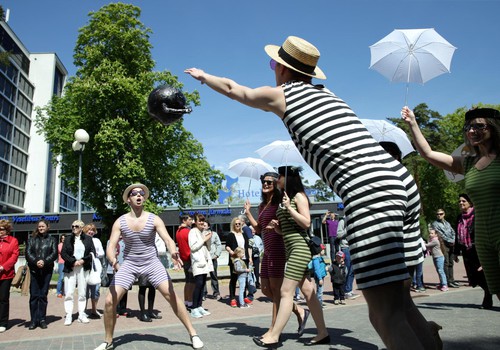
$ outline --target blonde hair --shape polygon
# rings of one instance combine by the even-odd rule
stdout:
[[[238,248],[234,249],[232,256],[233,259],[239,258],[239,254],[242,253],[244,254],[244,249],[240,247],[236,247]]]
[[[96,226],[92,223],[88,224],[86,224],[83,228],[83,233],[86,234],[91,230],[93,230],[95,234],[96,232],[97,234],[97,231]]]
[[[84,223],[83,221],[79,220],[75,220],[72,224],[72,226],[76,226],[77,225],[82,228],[83,228],[85,224]]]

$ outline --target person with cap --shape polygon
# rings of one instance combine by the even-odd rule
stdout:
[[[419,127],[414,113],[407,107],[402,107],[402,117],[408,125],[416,148],[422,157],[435,166],[459,174],[465,174],[465,190],[474,204],[475,214],[475,244],[478,256],[485,275],[489,291],[500,299],[500,208],[497,202],[500,195],[500,142],[500,111],[492,108],[475,108],[466,112],[463,132],[466,146],[471,153],[454,156],[433,150],[423,135]]]
[[[144,204],[150,194],[149,190],[144,184],[136,183],[127,187],[123,193],[122,198],[130,207],[131,211],[119,217],[112,226],[109,242],[106,251],[107,257],[116,272],[110,284],[105,303],[104,316],[105,340],[94,350],[105,350],[114,348],[113,337],[116,320],[115,314],[117,304],[138,277],[145,277],[160,292],[169,303],[175,314],[183,324],[191,338],[192,346],[195,350],[204,347],[203,343],[193,327],[182,301],[175,292],[171,278],[158,257],[155,244],[156,232],[163,239],[176,267],[180,268],[182,264],[174,242],[168,233],[162,219],[156,215],[144,210]],[[124,262],[120,265],[116,259],[116,246],[121,234],[125,243]]]
[[[310,264],[312,268],[311,271],[311,277],[313,277],[316,285],[316,294],[319,302],[322,307],[326,306],[323,302],[324,279],[327,275],[326,264],[324,257],[326,254],[326,249],[325,245],[321,244],[321,250],[319,254],[312,256]]]
[[[454,278],[454,272],[455,250],[454,246],[456,238],[456,233],[452,226],[445,218],[446,214],[443,208],[439,208],[436,212],[436,220],[432,222],[431,227],[435,229],[441,238],[443,242],[444,269],[449,287],[454,288],[458,288],[459,286],[456,282]]]
[[[346,103],[322,85],[313,85],[312,78],[327,79],[317,64],[320,57],[319,49],[302,38],[289,36],[281,46],[267,45],[264,50],[271,57],[270,66],[274,73],[277,86],[252,88],[241,85],[230,79],[211,75],[198,68],[187,68],[185,73],[216,91],[243,104],[276,114],[283,122],[296,146],[307,162],[315,171],[342,199],[347,217],[348,235],[358,287],[363,293],[368,304],[370,321],[389,349],[407,348],[412,349],[432,349],[437,347],[438,332],[425,319],[415,305],[410,294],[410,281],[407,267],[423,261],[423,252],[419,239],[419,221],[420,199],[415,182],[406,168],[390,156],[377,142]]]
[[[341,251],[336,253],[335,258],[329,268],[330,275],[333,288],[334,302],[335,306],[339,304],[345,305],[345,291],[344,286],[347,278],[348,270],[347,266],[345,264],[345,253]]]

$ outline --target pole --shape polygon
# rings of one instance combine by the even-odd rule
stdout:
[[[79,152],[79,176],[78,195],[78,204],[77,202],[78,208],[77,207],[78,216],[78,220],[81,220],[81,196],[82,176],[82,161],[83,147],[82,147]]]

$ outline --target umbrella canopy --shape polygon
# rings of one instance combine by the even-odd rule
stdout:
[[[275,171],[273,167],[260,159],[254,158],[242,158],[231,162],[228,169],[239,176],[243,177],[247,177],[253,179],[259,179],[261,175],[267,172],[273,172]]]
[[[385,120],[360,119],[360,120],[370,133],[374,139],[378,142],[386,141],[389,142],[394,142],[398,146],[401,151],[403,158],[410,153],[415,151],[406,133],[401,129]]]
[[[301,163],[304,161],[302,156],[295,145],[292,140],[284,141],[278,140],[261,148],[256,151],[262,159],[272,163],[276,163],[282,165],[287,165],[291,163]]]
[[[465,143],[463,143],[452,152],[451,156],[469,156],[474,155],[475,152],[468,147]],[[458,182],[464,179],[464,175],[451,172],[452,171],[444,170],[444,172],[446,176],[450,181],[454,182]]]
[[[456,48],[447,41],[432,28],[426,29],[415,29],[395,30],[391,33],[370,47],[371,55],[370,69],[374,69],[386,77],[392,82],[406,82],[408,91],[408,83],[413,82],[422,84],[433,78],[442,74],[450,72],[451,59]]]

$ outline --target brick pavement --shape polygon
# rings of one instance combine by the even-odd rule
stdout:
[[[64,309],[62,299],[58,299],[51,291],[49,297],[48,318],[48,330],[38,328],[30,332],[27,328],[29,317],[28,298],[13,290],[11,298],[10,329],[0,335],[0,349],[12,350],[35,349],[51,350],[56,349],[92,349],[103,340],[103,320],[93,320],[88,324],[81,324],[75,321],[71,326],[63,326]],[[269,326],[271,305],[259,292],[252,307],[248,309],[232,309],[223,301],[208,299],[203,306],[213,312],[211,316],[193,320],[193,324],[206,344],[206,349],[257,348],[248,337],[260,334]],[[167,302],[157,293],[155,309],[162,312],[163,319],[147,323],[140,322],[136,317],[130,318],[121,317],[117,320],[115,344],[118,349],[159,349],[169,345],[177,349],[190,348],[188,335],[173,314]],[[365,300],[362,296],[355,300],[349,300],[346,306],[332,305],[331,282],[327,282],[325,301],[328,305],[325,310],[325,317],[333,339],[343,339],[340,344],[334,345],[335,349],[377,349],[383,345],[369,324]],[[475,312],[482,299],[481,291],[466,286],[446,292],[441,292],[435,289],[437,278],[431,259],[427,257],[424,267],[424,276],[428,288],[426,293],[412,293],[417,303],[425,305],[430,300],[445,300],[453,298],[468,301],[467,305]],[[301,342],[295,341],[296,322],[293,315],[283,335],[284,341],[284,349],[304,346]],[[138,316],[137,291],[129,291],[128,306]],[[455,267],[455,279],[465,282],[463,265],[460,261]],[[307,339],[314,335],[313,323],[311,319],[303,339]],[[183,283],[179,281],[174,283],[176,292],[182,294]],[[223,279],[221,283],[222,291],[228,292],[227,279]],[[432,308],[424,307],[422,312],[438,312]],[[172,272],[173,279],[180,277],[178,273]],[[495,310],[498,311],[498,301],[495,299]],[[454,307],[459,308],[461,302],[455,302]],[[490,311],[490,315],[499,315],[499,313]],[[458,319],[449,319],[454,325]],[[98,308],[102,309],[103,297]],[[358,335],[350,338],[349,334]],[[107,293],[103,287],[102,294]],[[348,319],[350,323],[341,322]],[[329,347],[316,346],[321,349]],[[75,310],[74,319],[78,316]],[[490,349],[487,347],[476,349]],[[488,318],[481,321],[487,322]]]

